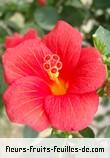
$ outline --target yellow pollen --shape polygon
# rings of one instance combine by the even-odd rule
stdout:
[[[59,76],[59,72],[53,73],[50,71],[49,70],[48,74],[51,80],[56,81],[57,80]]]

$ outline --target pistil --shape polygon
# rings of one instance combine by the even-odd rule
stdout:
[[[53,94],[56,95],[63,95],[65,94],[67,90],[68,84],[64,82],[64,81],[59,78],[60,72],[60,71],[62,68],[62,62],[60,61],[60,57],[56,54],[52,55],[46,55],[44,59],[44,65],[43,65],[45,70],[48,74],[50,79],[51,80],[53,81],[51,85],[50,84],[50,88]]]

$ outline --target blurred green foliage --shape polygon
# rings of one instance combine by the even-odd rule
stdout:
[[[87,128],[83,130],[78,132],[84,137],[87,138],[94,138],[95,136],[95,135],[92,129],[88,127],[89,128]]]
[[[108,72],[109,77],[110,65],[109,57],[110,55],[110,32],[107,30],[110,30],[110,0],[47,0],[47,4],[44,6],[40,6],[37,2],[37,0],[0,0],[0,116],[2,114],[3,104],[2,99],[2,95],[6,86],[3,78],[3,74],[1,58],[4,50],[4,43],[5,37],[11,35],[15,32],[24,33],[28,28],[32,27],[38,29],[39,36],[43,37],[42,36],[53,28],[58,19],[63,19],[79,29],[83,34],[84,39],[83,46],[93,45],[92,35],[95,33],[93,37],[95,46],[101,51],[105,64],[107,64]],[[99,124],[103,124],[101,127],[97,127],[96,131],[100,135],[96,134],[98,138],[102,133],[98,131],[105,131],[103,136],[110,137],[110,127],[102,123],[106,118],[106,117],[110,119],[110,110],[108,110],[110,106],[110,101],[108,97],[104,93],[104,87],[98,91],[102,98],[101,105],[103,109],[104,107],[103,113],[96,116],[94,121],[97,123],[96,126]],[[80,132],[81,135],[85,137],[94,137],[94,133],[93,133],[92,129],[88,128]],[[35,137],[38,135],[35,133],[26,127],[25,126],[24,133],[24,137]],[[63,131],[62,135],[54,131],[53,133],[54,137],[68,137],[68,133],[64,132]],[[97,26],[101,25],[99,28]],[[96,31],[97,28],[99,29]]]

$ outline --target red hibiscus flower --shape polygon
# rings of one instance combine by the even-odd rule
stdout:
[[[95,114],[97,110],[99,101],[99,97],[96,92],[97,88],[99,88],[104,82],[106,74],[106,71],[99,52],[93,47],[83,48],[81,46],[82,41],[80,32],[79,32],[64,21],[59,21],[53,30],[42,39],[40,39],[28,33],[28,36],[25,35],[20,42],[16,42],[19,38],[12,37],[8,39],[7,48],[8,48],[3,56],[3,62],[6,80],[10,85],[6,91],[3,97],[7,113],[11,121],[18,123],[25,124],[29,126],[38,131],[42,131],[50,126],[58,129],[63,130],[69,131],[74,130],[78,131],[88,126],[92,121]],[[10,42],[12,47],[14,47],[10,49]]]

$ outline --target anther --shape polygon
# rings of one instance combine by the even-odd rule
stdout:
[[[51,70],[51,74],[52,73],[54,74],[58,72],[57,68],[52,68]]]

